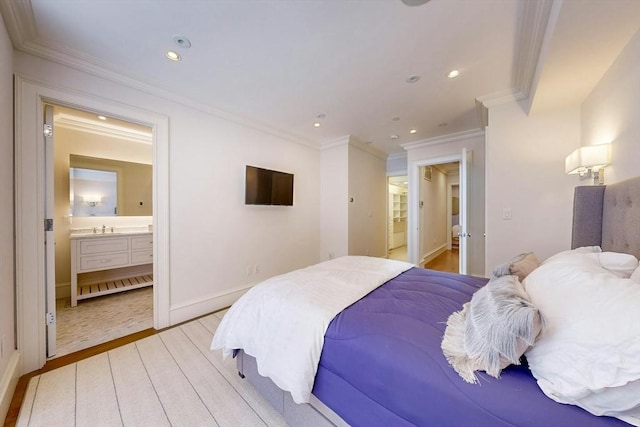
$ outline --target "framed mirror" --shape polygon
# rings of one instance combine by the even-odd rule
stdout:
[[[77,217],[96,216],[152,216],[152,165],[76,155],[71,154],[69,171],[70,185],[70,211],[72,215]]]

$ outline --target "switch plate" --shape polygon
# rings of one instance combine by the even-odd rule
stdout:
[[[502,211],[502,219],[507,220],[511,220],[512,218],[512,212],[511,208],[503,208]]]

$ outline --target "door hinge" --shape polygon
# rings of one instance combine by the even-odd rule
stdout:
[[[52,126],[48,124],[44,124],[43,129],[43,133],[45,137],[52,137],[53,135],[53,128]]]
[[[54,325],[55,323],[55,313],[49,312],[47,312],[46,315],[46,325],[49,326]]]
[[[53,231],[53,219],[45,219],[45,232],[49,231]]]

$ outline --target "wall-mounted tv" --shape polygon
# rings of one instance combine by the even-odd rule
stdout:
[[[246,165],[245,196],[245,204],[250,205],[270,205],[293,206],[293,185],[294,175],[287,173]]]

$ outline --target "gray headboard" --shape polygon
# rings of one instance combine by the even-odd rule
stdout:
[[[606,186],[581,186],[575,188],[572,237],[572,248],[584,246],[601,246],[604,251],[631,253],[640,259],[640,176]]]

